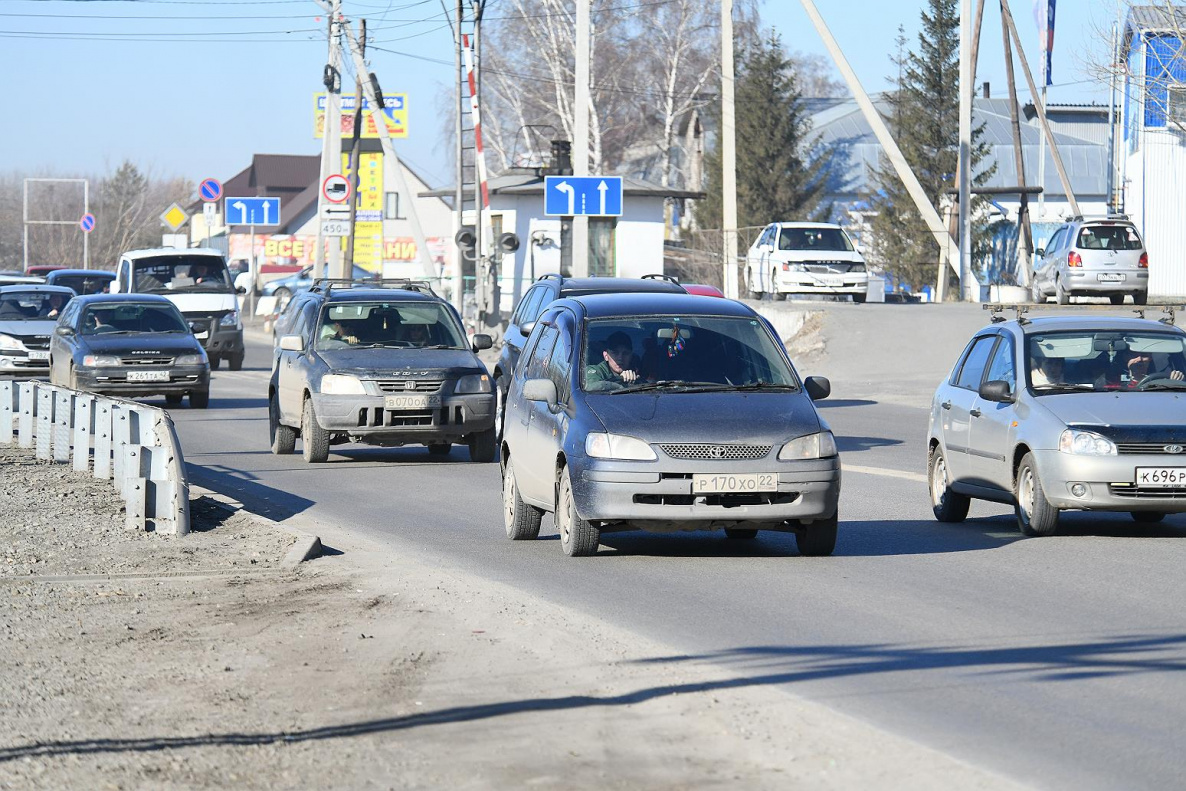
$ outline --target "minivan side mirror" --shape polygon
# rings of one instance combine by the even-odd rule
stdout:
[[[525,336],[529,336],[533,329],[535,325],[535,320],[531,320],[519,324],[518,327],[520,332]]]
[[[1012,403],[1014,400],[1010,386],[1005,380],[992,380],[981,383],[979,390],[979,396],[987,401],[1002,403]]]
[[[831,395],[831,387],[830,382],[826,377],[810,376],[804,380],[804,386],[807,393],[811,400],[816,401],[825,399]]]
[[[493,344],[493,341],[490,335],[478,333],[474,335],[472,339],[472,347],[475,352],[492,348]]]
[[[556,405],[558,401],[557,391],[555,384],[551,379],[532,379],[525,382],[523,388],[523,394],[526,399],[530,401],[545,402],[551,407]]]
[[[1040,257],[1045,255],[1045,249],[1040,247],[1036,247],[1034,251],[1034,255]]]
[[[305,344],[303,336],[299,335],[286,335],[281,337],[279,345],[280,349],[285,351],[302,352],[305,350]]]
[[[65,326],[60,326],[55,329],[56,334],[62,337],[70,337],[74,335],[74,331],[71,327]]]

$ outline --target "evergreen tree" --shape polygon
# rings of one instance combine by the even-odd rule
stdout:
[[[928,0],[928,9],[921,13],[922,24],[916,49],[903,55],[905,37],[899,34],[899,55],[892,60],[898,72],[893,79],[897,89],[885,95],[889,108],[883,115],[902,153],[918,179],[932,205],[943,212],[958,171],[959,129],[959,17],[957,0]],[[892,166],[884,155],[872,174],[873,194],[869,200],[877,215],[870,218],[871,255],[890,275],[916,289],[935,283],[940,249]],[[990,149],[983,141],[983,124],[973,130],[972,153],[973,186],[984,184],[995,171],[995,163],[983,166]],[[986,226],[987,200],[973,198],[973,236],[983,236]]]
[[[767,38],[743,49],[740,53],[735,98],[738,227],[756,226],[779,220],[811,219],[830,213],[830,206],[820,206],[828,181],[830,157],[819,151],[817,141],[811,137],[811,122],[803,103],[796,64],[787,54],[779,37],[773,33]],[[703,228],[722,228],[722,163],[719,141],[706,157],[708,177],[707,196],[696,207],[697,224]],[[714,109],[719,130],[719,104]]]

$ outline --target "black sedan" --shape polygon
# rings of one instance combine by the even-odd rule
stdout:
[[[191,408],[206,408],[209,400],[209,362],[200,344],[175,306],[166,297],[141,294],[97,294],[75,298],[66,308],[54,332],[50,347],[50,378],[53,383],[102,394],[132,397],[164,395],[168,404],[177,406],[187,394]]]

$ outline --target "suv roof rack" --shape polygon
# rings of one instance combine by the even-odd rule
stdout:
[[[406,290],[433,296],[437,296],[428,281],[416,281],[406,278],[385,278],[358,280],[347,278],[319,278],[314,280],[311,287],[311,291],[320,291],[328,295],[335,289],[364,288],[397,289]]]
[[[643,274],[640,279],[663,280],[676,285],[681,285],[676,277],[660,273]]]
[[[538,277],[536,282],[539,282],[548,279],[554,278],[562,281],[564,278],[560,274],[556,273],[546,273]]]
[[[990,320],[993,324],[1008,321],[1007,311],[1014,311],[1016,320],[1023,325],[1031,323],[1028,313],[1036,311],[1055,310],[1088,313],[1116,313],[1118,308],[1113,306],[1091,305],[1065,306],[1047,306],[1024,303],[984,303],[983,309],[991,312]],[[1163,316],[1157,320],[1168,325],[1176,326],[1176,314],[1180,311],[1186,311],[1186,305],[1162,305],[1158,306],[1137,306],[1130,308],[1119,308],[1120,312],[1135,312],[1140,319],[1147,319],[1146,312],[1160,310]]]
[[[1111,220],[1130,221],[1130,216],[1124,213],[1111,213],[1104,215],[1069,215],[1065,217],[1064,222],[1080,222],[1098,220]]]

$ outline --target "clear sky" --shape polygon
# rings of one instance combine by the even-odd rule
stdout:
[[[312,106],[326,56],[325,19],[314,0],[0,0],[0,68],[14,91],[0,117],[0,171],[21,170],[63,176],[99,175],[127,158],[161,176],[228,178],[248,164],[251,153],[320,153],[320,143],[313,138]],[[373,44],[372,65],[385,91],[408,94],[410,138],[396,147],[434,186],[445,183],[451,155],[440,138],[440,114],[447,111],[452,81],[452,38],[439,0],[343,0],[343,11],[351,18],[367,17]],[[818,0],[818,5],[867,90],[884,90],[899,23],[915,45],[922,0]],[[1116,15],[1116,0],[1061,0],[1050,102],[1107,102],[1107,91],[1090,80],[1086,62],[1109,46],[1100,34]],[[826,54],[798,0],[763,0],[763,23],[779,31],[790,50]],[[994,95],[1004,95],[1005,85],[998,3],[988,0],[978,82],[991,81]],[[1033,68],[1039,68],[1038,39],[1030,0],[1013,0],[1013,9]],[[506,0],[490,0],[488,15],[495,15]],[[353,91],[353,76],[345,77],[343,86]]]

